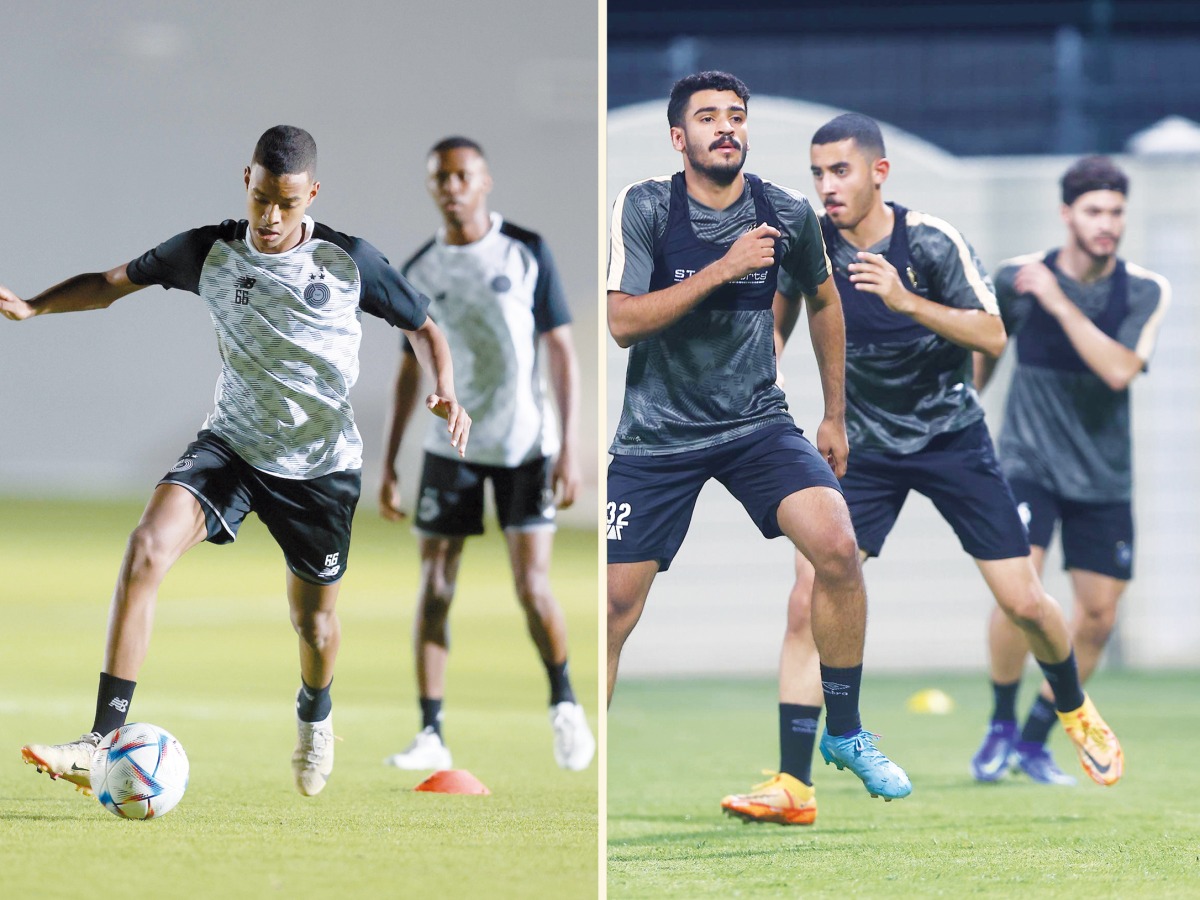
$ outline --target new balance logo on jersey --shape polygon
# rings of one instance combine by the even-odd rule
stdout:
[[[627,503],[608,502],[606,507],[607,527],[607,540],[621,541],[623,537],[623,530],[630,523],[628,522],[631,512],[631,505]]]
[[[234,303],[241,305],[249,305],[250,291],[254,286],[256,282],[256,278],[252,276],[241,276],[235,280]]]
[[[126,713],[128,709],[129,701],[126,699],[118,697],[114,697],[107,705],[122,713]]]

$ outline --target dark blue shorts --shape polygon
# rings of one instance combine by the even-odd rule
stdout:
[[[860,548],[870,556],[878,556],[911,489],[928,497],[956,533],[964,550],[975,559],[992,560],[1029,556],[1029,543],[1009,485],[1001,473],[985,423],[981,420],[958,431],[939,435],[918,452],[902,454],[852,449],[842,485]]]
[[[1127,581],[1132,579],[1133,569],[1134,528],[1131,502],[1126,501],[1094,503],[1068,500],[1034,482],[1015,478],[1011,483],[1020,516],[1027,526],[1030,543],[1041,548],[1049,547],[1056,525],[1061,522],[1061,536],[1065,569],[1085,570]]]
[[[360,470],[342,471],[307,480],[282,478],[252,468],[223,441],[209,430],[203,430],[159,483],[180,484],[198,499],[206,520],[208,541],[219,545],[233,542],[246,515],[254,510],[282,550],[288,567],[302,580],[318,584],[333,584],[344,575],[348,562],[352,521],[362,485]]]
[[[781,501],[794,493],[817,485],[842,490],[830,467],[795,425],[780,422],[716,447],[659,456],[614,456],[608,470],[607,541],[609,564],[657,560],[660,572],[666,571],[685,538],[700,490],[709,479],[716,478],[741,503],[765,538],[775,538],[782,534],[775,514]]]

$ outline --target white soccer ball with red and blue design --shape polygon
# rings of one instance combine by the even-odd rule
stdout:
[[[189,762],[180,742],[165,730],[147,723],[130,723],[120,727],[103,738],[93,756],[90,773],[91,787],[96,797],[107,810],[123,818],[145,820],[164,815],[176,806],[186,791],[189,777]]]

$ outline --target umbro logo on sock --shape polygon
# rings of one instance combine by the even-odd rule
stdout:
[[[827,681],[822,682],[823,691],[828,694],[832,694],[836,696],[849,696],[850,685]]]
[[[107,705],[122,713],[126,713],[129,705],[129,700],[115,696]]]

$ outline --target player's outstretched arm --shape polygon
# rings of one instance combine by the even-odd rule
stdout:
[[[626,348],[661,331],[680,319],[700,303],[717,287],[774,264],[775,240],[780,236],[780,231],[763,223],[737,239],[723,257],[670,287],[638,296],[609,290],[607,307],[609,328],[617,345]]]
[[[569,325],[561,325],[541,335],[547,351],[552,385],[561,423],[561,448],[552,473],[552,485],[560,508],[568,508],[575,502],[581,485],[581,478],[578,460],[579,369]]]
[[[465,455],[471,422],[470,416],[457,402],[453,381],[453,366],[448,345],[442,332],[432,320],[428,318],[419,328],[405,333],[415,352],[422,369],[431,375],[435,384],[434,392],[425,399],[426,408],[440,417],[446,419],[452,446],[456,448],[461,458]]]
[[[9,319],[19,321],[41,314],[72,312],[106,308],[118,299],[143,287],[132,283],[126,274],[126,265],[123,264],[106,272],[81,274],[68,279],[44,291],[28,301],[22,299],[6,287],[0,286],[0,314]]]
[[[845,421],[845,326],[840,297],[834,279],[831,275],[817,289],[814,295],[806,298],[810,336],[820,376],[825,409],[823,420],[818,428],[816,446],[837,477],[842,477],[846,472],[849,450]]]
[[[396,460],[406,428],[416,404],[421,378],[421,367],[415,355],[403,351],[393,393],[393,401],[384,455],[383,470],[379,500],[380,515],[388,521],[399,521],[405,517],[401,504],[400,480],[396,468]]]

